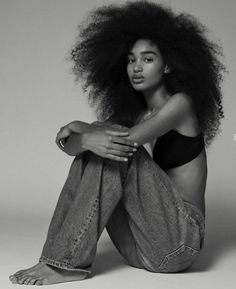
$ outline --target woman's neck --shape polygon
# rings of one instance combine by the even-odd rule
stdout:
[[[160,110],[162,106],[166,103],[171,96],[168,93],[164,85],[163,85],[157,89],[153,90],[145,91],[143,93],[145,100],[146,101],[148,110]]]

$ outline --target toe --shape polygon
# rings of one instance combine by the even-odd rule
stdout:
[[[21,278],[17,279],[17,284],[24,284],[24,282],[25,278]]]
[[[26,275],[27,273],[28,275],[29,269],[24,269],[26,270],[21,270],[14,274],[15,277],[16,275],[16,278],[20,278]]]
[[[19,271],[13,275],[16,276],[18,278],[26,274],[27,272],[27,270],[23,270]]]
[[[38,279],[35,277],[31,278],[31,279],[28,283],[28,285],[35,285],[35,284]]]
[[[28,278],[24,280],[24,284],[27,285],[28,285],[31,280],[35,278],[31,276],[29,277]]]
[[[25,284],[25,282],[29,277],[30,276],[25,276],[21,278],[18,278],[17,280],[18,282],[16,283],[21,284]]]
[[[18,277],[22,276],[31,272],[33,272],[38,269],[42,267],[44,265],[41,263],[37,263],[37,264],[27,269],[20,270],[15,273],[14,275],[17,277]]]
[[[9,278],[10,280],[13,284],[17,284],[17,278],[14,276],[13,276]]]
[[[41,279],[37,279],[37,280],[34,285],[39,285],[37,286],[43,285],[43,280]]]
[[[26,273],[21,273],[23,274],[15,275],[15,277],[18,281],[22,279],[24,279],[30,275]]]
[[[10,281],[12,281],[16,280],[16,277],[14,275],[10,275],[9,278]]]

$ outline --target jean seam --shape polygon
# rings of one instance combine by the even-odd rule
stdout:
[[[184,202],[186,206],[190,206],[192,213],[193,211],[194,216],[190,216],[193,220],[194,218],[194,220],[197,224],[198,222],[201,223],[202,226],[205,227],[205,218],[201,211],[194,205],[188,202],[184,201]]]
[[[71,255],[73,255],[77,247],[82,240],[83,237],[85,232],[87,232],[88,229],[91,223],[94,216],[97,211],[99,204],[99,200],[100,199],[96,198],[93,204],[91,209],[88,212],[86,216],[85,221],[82,225],[82,228],[79,229],[79,232],[77,236],[74,240],[74,242],[72,250]]]
[[[199,228],[201,237],[204,237],[205,227],[205,218],[201,211],[201,210],[197,209],[199,208],[197,207],[191,203],[187,201],[184,201],[185,204],[188,208],[189,206],[191,211],[193,215],[194,216],[190,216],[195,222]]]
[[[186,249],[190,250],[192,252],[192,256],[193,256],[200,252],[200,251],[188,245],[183,244],[181,245],[176,249],[170,253],[165,256],[162,260],[159,266],[157,267],[160,269],[165,269],[165,268],[168,264],[169,262],[172,258],[177,256],[181,254]]]

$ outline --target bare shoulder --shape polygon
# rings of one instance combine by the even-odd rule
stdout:
[[[194,103],[192,98],[187,94],[183,92],[179,92],[171,96],[170,100],[168,100],[172,102],[172,107],[181,113],[183,122],[184,121],[188,121],[186,120],[190,119],[195,122],[199,122],[197,120],[197,116],[194,107]]]
[[[181,123],[180,121],[176,127],[176,130],[181,133],[184,134],[191,136],[194,136],[200,133],[200,128],[198,119],[194,109],[194,105],[192,99],[188,94],[180,92],[182,93],[177,93],[171,97],[176,97],[176,102],[180,105],[184,106],[184,113]]]
[[[180,92],[180,93],[173,94],[166,102],[157,113],[160,120],[160,118],[164,119],[168,118],[172,120],[175,124],[176,125],[180,123],[181,122],[185,122],[190,115],[192,114],[193,110],[192,98],[185,93]]]
[[[170,100],[172,100],[176,105],[180,105],[186,109],[187,110],[192,111],[193,109],[193,101],[191,97],[187,94],[183,92],[179,92],[171,96]]]

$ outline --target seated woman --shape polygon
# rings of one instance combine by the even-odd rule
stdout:
[[[56,142],[64,152],[75,157],[65,184],[60,195],[48,232],[39,263],[28,269],[19,271],[9,278],[13,283],[33,285],[41,285],[85,279],[90,273],[96,253],[98,239],[105,227],[119,252],[131,266],[157,273],[180,272],[190,267],[196,260],[203,248],[205,228],[205,204],[204,199],[207,177],[207,167],[206,146],[209,145],[219,130],[220,120],[223,116],[220,83],[223,67],[218,58],[220,52],[219,48],[205,37],[205,29],[196,19],[185,14],[176,15],[168,8],[146,1],[138,1],[118,6],[103,6],[93,11],[85,24],[81,26],[80,38],[73,49],[71,54],[74,65],[73,69],[78,79],[85,79],[85,89],[90,88],[89,99],[96,108],[99,121],[91,124],[80,121],[73,121],[61,128],[57,135]]]

